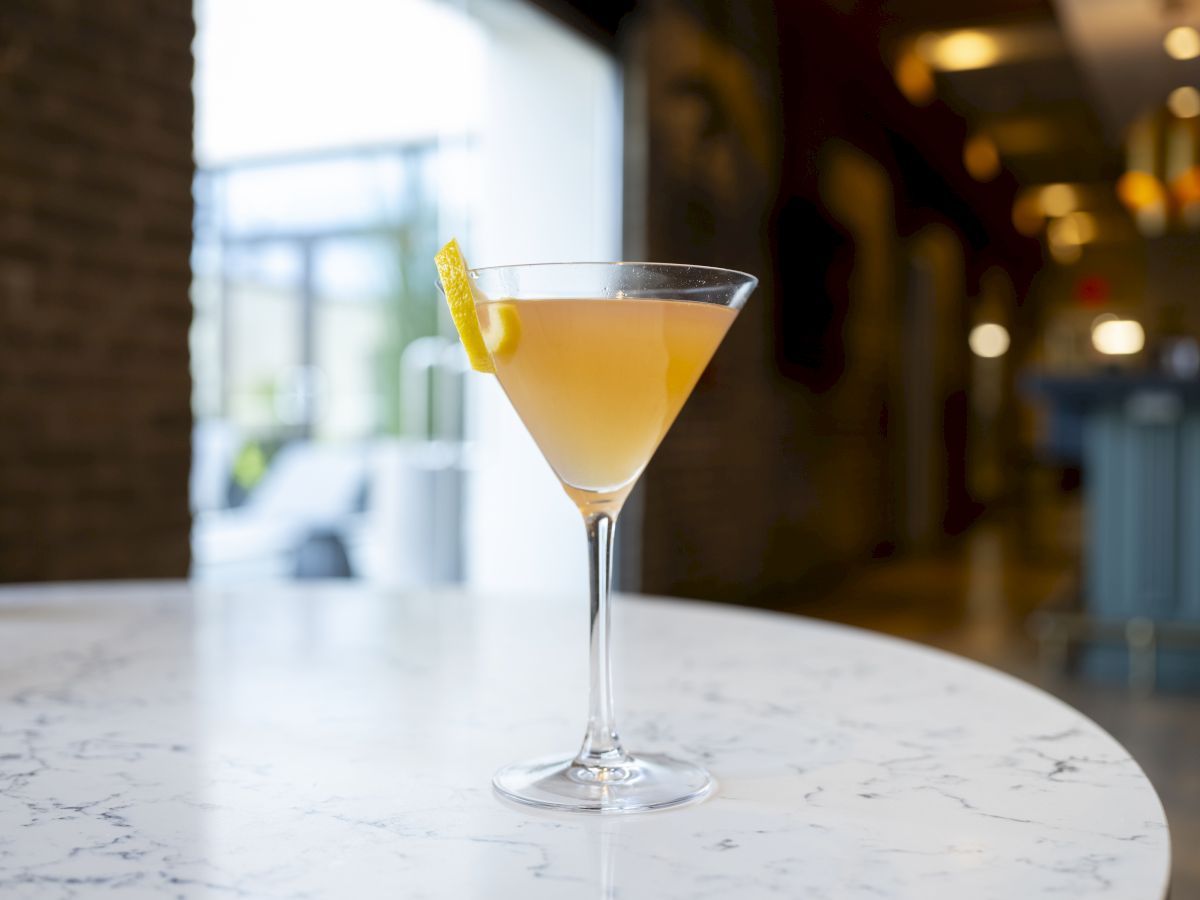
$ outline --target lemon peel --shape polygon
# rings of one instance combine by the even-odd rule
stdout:
[[[521,329],[520,317],[516,304],[508,301],[494,301],[484,305],[484,321],[482,325],[483,340],[493,359],[509,357],[516,349],[520,341]]]
[[[495,369],[491,355],[482,335],[475,305],[475,298],[467,265],[457,241],[451,238],[436,254],[435,259],[444,293],[455,325],[471,365],[476,371],[495,374]]]

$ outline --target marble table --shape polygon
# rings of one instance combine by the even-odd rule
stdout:
[[[618,705],[627,746],[703,759],[720,782],[717,795],[700,805],[658,813],[610,817],[542,813],[501,803],[488,786],[492,770],[509,761],[576,746],[585,712],[585,612],[583,598],[482,597],[461,593],[396,593],[350,585],[286,586],[228,591],[169,582],[0,589],[0,896],[7,898],[556,898],[999,898],[1062,897],[1163,898],[1169,871],[1168,834],[1162,806],[1140,768],[1116,742],[1081,714],[1029,686],[973,663],[897,640],[794,617],[690,602],[621,598],[616,611]]]

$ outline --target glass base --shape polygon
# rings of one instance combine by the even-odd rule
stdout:
[[[657,810],[701,801],[714,791],[716,782],[708,772],[699,766],[659,754],[629,756],[620,765],[608,767],[590,767],[577,764],[573,756],[556,756],[505,766],[493,778],[494,789],[504,797],[517,802],[546,809],[608,814]]]

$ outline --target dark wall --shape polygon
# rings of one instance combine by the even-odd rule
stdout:
[[[956,411],[964,403],[967,306],[980,274],[998,261],[1020,276],[1029,260],[1008,219],[1015,182],[1005,176],[986,186],[973,182],[960,163],[965,125],[944,107],[917,110],[897,92],[880,54],[878,13],[840,12],[824,3],[646,1],[624,20],[621,42],[631,103],[628,222],[633,252],[645,258],[722,265],[754,272],[763,280],[643,478],[640,588],[648,592],[770,603],[883,553],[928,549],[969,518],[974,507],[964,482],[966,419]]]
[[[189,523],[187,490],[191,417],[188,345],[192,197],[191,4],[157,0],[6,0],[0,7],[0,580],[181,576],[187,572]]]
[[[639,243],[628,252],[650,259],[711,264],[753,272],[762,279],[644,476],[640,495],[643,517],[640,586],[644,591],[708,597],[745,596],[745,585],[760,582],[765,568],[763,538],[771,533],[790,502],[779,500],[793,482],[783,470],[789,460],[765,449],[780,444],[786,428],[773,376],[772,259],[766,228],[778,181],[779,118],[772,17],[768,3],[723,4],[707,16],[671,3],[643,4],[627,23],[622,43],[628,64],[628,88],[635,100],[628,136],[647,153],[627,164],[627,178],[635,189],[626,208],[627,226]],[[730,43],[727,34],[755,50],[755,59]]]

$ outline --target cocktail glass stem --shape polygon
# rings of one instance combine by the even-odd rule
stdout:
[[[593,771],[589,774],[597,780],[618,780],[626,775],[622,767],[630,759],[621,746],[614,719],[610,653],[611,635],[611,596],[612,552],[617,514],[608,512],[584,512],[584,521],[587,533],[590,577],[590,688],[588,725],[580,750],[574,762]]]

